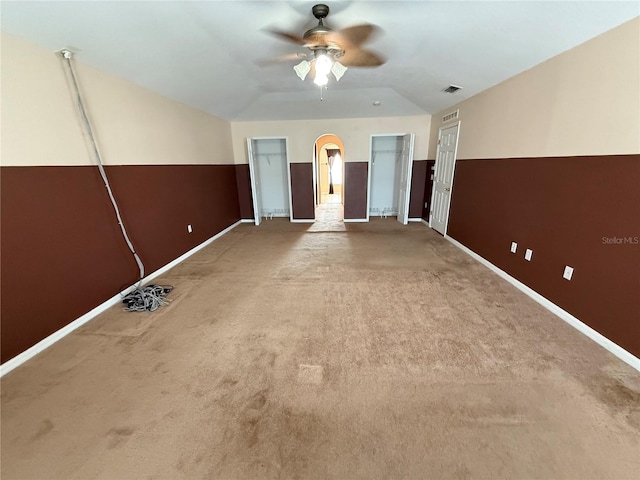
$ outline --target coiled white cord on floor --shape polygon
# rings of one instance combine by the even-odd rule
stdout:
[[[164,298],[174,288],[171,286],[164,286],[153,284],[141,288],[137,288],[133,291],[124,297],[123,302],[126,306],[125,310],[128,311],[138,312],[147,311],[154,311],[162,305],[167,305],[171,301]]]

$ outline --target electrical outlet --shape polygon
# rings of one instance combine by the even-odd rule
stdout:
[[[525,256],[525,260],[530,261],[531,261],[532,256],[533,252],[531,249],[526,249]]]
[[[192,226],[190,223],[187,227],[187,229],[188,233],[192,233],[193,229],[192,230]]]
[[[563,278],[570,281],[572,279],[572,275],[574,270],[573,268],[569,266],[565,266],[564,272],[563,274]]]
[[[510,249],[511,253],[516,253],[517,251],[517,244],[516,242],[512,242],[511,244],[511,248]]]

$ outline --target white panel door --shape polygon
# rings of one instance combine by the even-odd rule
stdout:
[[[412,173],[414,142],[414,134],[410,133],[402,136],[402,147],[400,167],[398,209],[397,220],[404,225],[408,224]]]
[[[262,208],[261,203],[260,184],[259,180],[258,163],[255,157],[253,149],[253,141],[251,138],[247,138],[247,145],[249,164],[251,185],[253,204],[255,225],[260,225]]]
[[[433,186],[430,219],[429,226],[444,235],[446,234],[448,222],[451,197],[451,192],[453,181],[458,139],[459,126],[459,122],[449,127],[442,127],[439,132],[439,137],[435,167],[435,173]]]

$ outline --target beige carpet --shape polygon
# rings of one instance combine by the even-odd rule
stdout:
[[[266,221],[259,227],[241,225],[164,276],[158,283],[174,284],[173,303],[153,314],[132,314],[113,308],[2,379],[2,479],[268,479],[275,478],[348,479],[525,479],[640,479],[640,375],[421,224],[402,226],[393,219],[375,219],[369,224],[344,224],[334,219],[318,224],[291,224],[281,219]]]

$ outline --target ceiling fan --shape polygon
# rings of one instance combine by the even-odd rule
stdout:
[[[338,82],[349,67],[376,67],[384,64],[386,60],[376,53],[360,47],[380,28],[371,24],[362,24],[335,31],[324,24],[324,19],[329,15],[329,7],[324,4],[318,4],[312,7],[312,13],[318,21],[318,25],[308,30],[301,37],[297,34],[278,30],[269,30],[272,34],[286,41],[291,42],[306,48],[309,52],[287,55],[275,61],[283,61],[304,58],[300,63],[293,67],[297,75],[304,80],[309,72],[313,71],[314,83],[321,87],[327,86],[329,73],[333,74]]]

